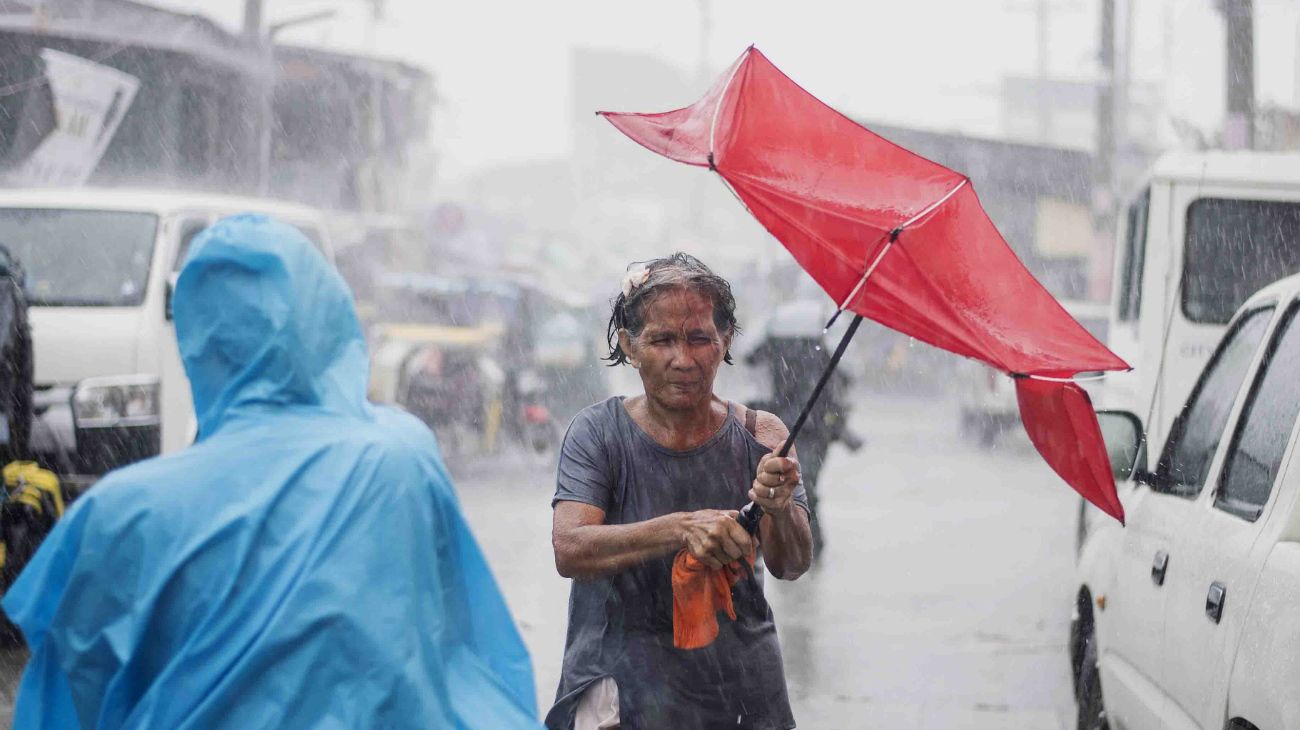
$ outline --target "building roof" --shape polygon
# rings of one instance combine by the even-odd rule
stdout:
[[[222,212],[255,211],[297,220],[308,220],[321,217],[321,212],[311,207],[274,200],[197,192],[182,192],[162,190],[118,188],[54,188],[42,189],[20,188],[0,188],[0,208],[28,207],[115,210],[166,213],[197,209]]]
[[[338,70],[343,69],[359,75],[383,78],[393,82],[416,83],[431,83],[432,75],[423,68],[398,60],[351,54],[304,46],[277,44],[274,51],[277,62],[283,65],[287,62],[296,61],[304,61]]]
[[[10,0],[4,13],[0,13],[0,31],[100,42],[121,47],[152,48],[190,54],[252,73],[259,72],[260,63],[241,38],[228,32],[214,22],[200,15],[174,12],[131,0]],[[25,5],[32,12],[21,12]]]

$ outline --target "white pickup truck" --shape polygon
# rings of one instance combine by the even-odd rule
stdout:
[[[152,191],[76,189],[76,190],[0,190],[0,241],[25,268],[35,360],[35,418],[31,446],[42,462],[54,467],[73,486],[85,486],[104,472],[130,462],[185,447],[193,437],[194,419],[188,381],[183,371],[170,316],[171,285],[194,236],[221,216],[242,212],[263,212],[294,224],[331,256],[321,215],[315,209],[269,201],[203,194]]]
[[[1152,443],[1153,461],[1146,458],[1139,415],[1118,410],[1099,413],[1127,515],[1127,528],[1112,521],[1100,523],[1085,540],[1080,556],[1071,655],[1076,672],[1080,729],[1244,730],[1300,728],[1300,459],[1296,458],[1300,393],[1300,276],[1291,276],[1256,293],[1234,315],[1161,444]]]

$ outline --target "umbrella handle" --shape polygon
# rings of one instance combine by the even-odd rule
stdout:
[[[863,320],[863,315],[857,314],[850,324],[825,368],[808,400],[791,429],[789,435],[776,455],[783,458],[788,455],[818,400],[851,341]],[[751,500],[740,512],[736,519],[749,534],[754,535],[764,514],[763,508]]]

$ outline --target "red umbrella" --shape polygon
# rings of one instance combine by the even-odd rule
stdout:
[[[1048,464],[1083,497],[1123,522],[1123,515],[1098,424],[1087,394],[1071,379],[1080,372],[1126,370],[1130,367],[1080,326],[1024,267],[984,212],[969,178],[889,142],[821,102],[788,78],[752,46],[696,104],[659,114],[599,113],[636,142],[665,157],[713,170],[835,301],[858,315],[833,357],[832,369],[863,316],[938,347],[986,363],[1015,378],[1022,420],[1032,442]],[[805,420],[802,416],[791,429],[791,443]],[[747,510],[751,527],[762,512]]]

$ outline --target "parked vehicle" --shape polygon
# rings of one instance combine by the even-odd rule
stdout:
[[[195,423],[188,381],[182,367],[170,317],[170,298],[173,281],[193,238],[218,217],[251,210],[274,215],[297,226],[332,258],[320,214],[310,208],[267,201],[202,194],[140,191],[138,190],[0,190],[0,239],[25,266],[35,358],[37,424],[30,446],[43,461],[55,465],[66,483],[83,487],[108,470],[153,455],[178,450],[193,441]]]
[[[1300,154],[1214,152],[1168,154],[1156,162],[1121,216],[1112,283],[1107,345],[1135,368],[1130,373],[1111,373],[1091,392],[1098,407],[1129,411],[1143,416],[1149,439],[1162,444],[1195,378],[1224,331],[1229,317],[1257,288],[1300,270]],[[1076,547],[1102,518],[1100,512],[1080,499],[1076,523]]]
[[[544,453],[560,439],[559,421],[603,395],[602,373],[589,335],[595,328],[584,323],[585,309],[518,278],[503,274],[402,274],[387,274],[378,278],[375,310],[370,332],[372,363],[369,396],[373,401],[399,404],[423,419],[439,436],[444,452],[469,456],[496,452],[502,436]]]
[[[33,352],[27,301],[23,284],[25,277],[21,264],[0,241],[0,466],[16,460],[30,458],[29,444],[33,420]]]
[[[1273,281],[1300,271],[1300,155],[1244,152],[1206,152],[1167,154],[1156,163],[1121,217],[1113,280],[1108,346],[1135,368],[1129,373],[1108,375],[1101,390],[1101,406],[1142,414],[1153,442],[1162,442],[1196,378],[1231,316],[1250,294]]]
[[[1080,554],[1070,648],[1079,700],[1079,728],[1203,730],[1300,727],[1300,611],[1300,460],[1295,459],[1300,395],[1300,276],[1292,276],[1260,291],[1237,311],[1173,420],[1167,439],[1150,441],[1150,459],[1143,445],[1141,414],[1107,410],[1099,414],[1127,516],[1127,527],[1104,520],[1086,537]]]

